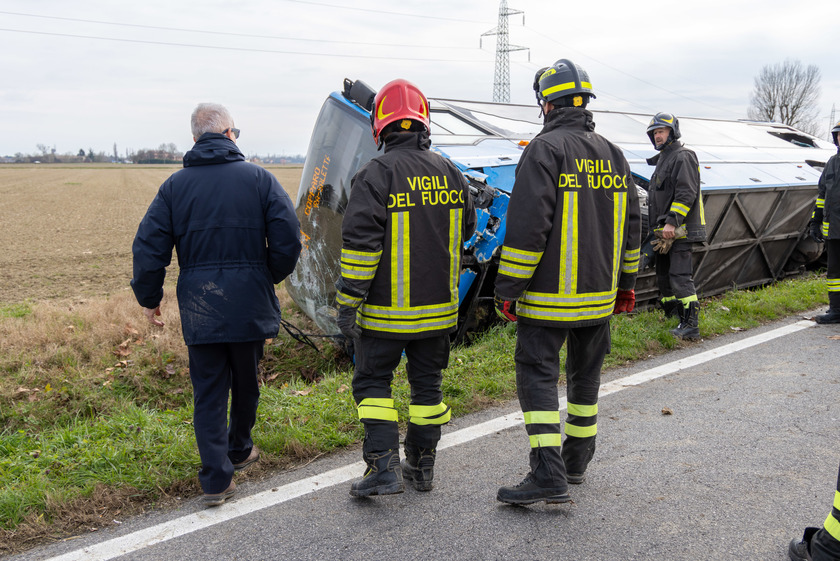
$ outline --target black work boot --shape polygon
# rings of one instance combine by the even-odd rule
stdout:
[[[532,473],[529,473],[519,485],[500,487],[497,493],[497,500],[504,503],[520,505],[532,504],[540,501],[544,501],[548,504],[563,503],[570,502],[571,499],[568,493],[568,487],[542,487],[537,484]]]
[[[384,495],[395,494],[404,492],[404,486],[400,463],[398,450],[393,449],[380,452],[364,453],[364,459],[368,466],[363,477],[351,484],[350,495],[354,497],[366,497],[372,495]]]
[[[433,489],[434,465],[437,451],[433,448],[421,448],[410,443],[406,442],[404,447],[405,453],[405,459],[401,462],[402,474],[405,480],[409,482],[416,491],[429,491]]]
[[[674,298],[669,300],[661,299],[659,301],[659,306],[663,309],[666,318],[675,317],[680,317],[680,311],[682,308],[682,303],[678,300]]]
[[[815,317],[815,321],[819,324],[829,324],[840,323],[840,308],[836,308],[832,307],[827,310],[827,313],[819,315]]]
[[[788,552],[789,558],[793,561],[811,561],[812,557],[810,553],[809,545],[812,537],[819,529],[814,527],[809,527],[805,529],[805,531],[802,539],[793,538],[789,544]]]
[[[673,335],[681,339],[696,339],[700,338],[699,325],[699,310],[700,306],[698,301],[692,301],[687,309],[683,307],[680,316],[680,322],[677,328],[670,330]]]

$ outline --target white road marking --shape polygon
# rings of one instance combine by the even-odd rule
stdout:
[[[226,504],[220,507],[203,510],[129,534],[51,558],[46,561],[106,561],[193,532],[271,507],[314,492],[349,481],[364,471],[365,463],[361,461],[303,479]],[[765,333],[754,336],[610,382],[602,385],[599,393],[601,397],[743,350],[799,331],[815,325],[812,321],[803,320]],[[523,414],[519,412],[498,417],[482,423],[444,435],[439,444],[438,449],[453,447],[524,423]],[[566,410],[566,399],[561,397],[560,410]]]

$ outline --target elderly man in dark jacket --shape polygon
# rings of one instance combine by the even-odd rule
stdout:
[[[240,135],[228,110],[219,104],[199,104],[192,114],[191,125],[195,146],[184,155],[184,169],[173,174],[162,185],[139,226],[133,245],[133,278],[130,285],[151,324],[164,326],[159,319],[166,266],[170,264],[173,246],[177,251],[180,273],[177,284],[177,295],[184,339],[188,347],[190,371],[194,394],[194,428],[202,465],[199,476],[207,506],[221,505],[236,492],[232,473],[254,463],[260,455],[251,438],[259,397],[257,374],[265,339],[275,337],[279,329],[280,307],[273,287],[293,271],[300,252],[299,225],[291,200],[274,176],[264,169],[247,162],[235,142]],[[232,394],[229,423],[227,417],[228,395]]]

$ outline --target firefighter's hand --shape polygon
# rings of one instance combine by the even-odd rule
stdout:
[[[614,310],[613,314],[618,314],[624,312],[628,313],[632,312],[635,306],[635,292],[633,289],[627,290],[618,289]]]
[[[670,239],[674,239],[676,237],[675,233],[676,227],[670,224],[665,224],[662,230],[662,238],[666,239],[666,240]]]
[[[814,240],[819,242],[824,240],[821,228],[821,224],[816,221],[812,219],[809,223],[809,236]]]
[[[159,327],[163,327],[165,323],[156,318],[156,316],[161,316],[160,305],[155,308],[143,308],[144,314],[148,320],[151,324]]]
[[[516,305],[516,300],[505,300],[496,295],[494,301],[497,314],[505,321],[512,322],[517,322],[517,317],[515,313]]]
[[[340,305],[339,308],[336,322],[342,334],[349,339],[355,340],[360,338],[361,334],[361,330],[356,321],[357,309],[353,307],[349,306]]]

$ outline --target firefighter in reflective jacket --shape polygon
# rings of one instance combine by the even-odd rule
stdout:
[[[828,160],[819,180],[818,187],[818,195],[810,226],[810,235],[817,240],[824,240],[827,254],[827,278],[829,301],[829,310],[824,314],[819,315],[815,318],[818,323],[823,324],[840,323],[840,121],[831,130],[833,141],[838,147],[838,153],[834,155]]]
[[[632,311],[635,302],[634,285],[638,267],[641,223],[639,201],[628,163],[619,148],[594,132],[592,114],[584,108],[594,95],[586,71],[564,58],[537,73],[533,86],[544,115],[544,127],[522,152],[507,213],[507,228],[495,287],[497,308],[504,314],[518,317],[515,357],[517,391],[531,445],[529,473],[519,485],[499,488],[497,500],[514,504],[569,502],[568,483],[581,483],[595,449],[598,390],[603,359],[610,349],[609,319],[613,313]],[[566,341],[567,417],[565,425],[566,440],[562,442],[558,394],[559,352]]]
[[[421,91],[407,80],[394,80],[382,88],[375,97],[371,115],[374,140],[386,151],[362,167],[354,177],[342,227],[341,277],[337,284],[338,324],[343,334],[355,341],[355,370],[352,385],[359,416],[365,430],[363,457],[368,466],[363,477],[351,484],[350,495],[357,497],[398,493],[404,491],[404,477],[416,490],[429,491],[432,487],[434,461],[442,427],[450,418],[450,410],[441,397],[442,370],[448,365],[450,332],[456,328],[459,302],[458,290],[464,241],[474,234],[476,212],[464,177],[451,161],[430,151],[430,125],[428,103]],[[406,373],[412,390],[405,442],[405,460],[399,465],[398,416],[391,393],[391,381],[404,351],[407,358]]]
[[[692,244],[706,240],[705,222],[700,185],[699,165],[696,154],[678,141],[681,136],[678,119],[672,114],[660,112],[653,117],[647,129],[647,133],[653,146],[659,153],[647,160],[647,164],[656,166],[649,185],[649,222],[656,237],[654,247],[657,252],[655,261],[657,284],[662,297],[660,303],[667,316],[679,316],[680,324],[670,332],[680,339],[696,339],[700,337],[699,326],[699,304],[693,279],[692,264]]]

